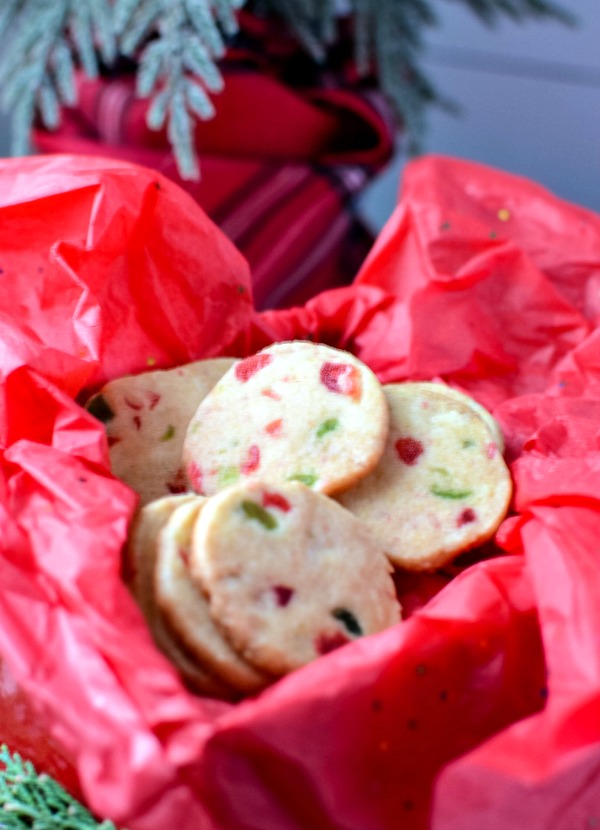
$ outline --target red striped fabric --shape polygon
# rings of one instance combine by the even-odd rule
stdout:
[[[35,139],[39,152],[83,153],[125,159],[159,170],[185,188],[248,259],[253,275],[254,299],[258,310],[300,304],[321,290],[349,283],[356,274],[373,241],[353,211],[353,201],[371,177],[390,159],[393,148],[393,124],[380,98],[369,89],[354,88],[334,83],[328,69],[312,87],[299,89],[282,80],[262,56],[249,56],[234,50],[224,64],[225,90],[214,100],[218,112],[213,120],[197,124],[196,136],[202,175],[200,182],[185,182],[179,177],[165,133],[149,131],[145,123],[147,103],[136,98],[133,75],[93,80],[78,78],[79,107],[65,111],[61,127],[54,133],[36,129]]]

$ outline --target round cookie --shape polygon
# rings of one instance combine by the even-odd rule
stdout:
[[[340,503],[355,514],[376,535],[390,559],[397,566],[411,570],[432,570],[446,563],[462,552],[491,538],[506,513],[512,493],[512,484],[509,472],[487,425],[475,411],[458,400],[435,392],[415,390],[412,384],[385,384],[384,388],[390,407],[390,429],[384,456],[374,472],[354,488],[339,497]]]
[[[338,503],[298,482],[274,484],[254,480],[235,484],[208,500],[196,524],[189,571],[208,594],[211,615],[236,650],[252,664],[271,674],[283,675],[356,638],[380,631],[400,621],[400,609],[390,572],[390,564],[369,531]]]
[[[409,384],[390,384],[383,387],[390,405],[390,430],[385,453],[376,470],[354,489],[340,496],[340,502],[365,523],[378,538],[393,564],[409,570],[432,570],[450,561],[459,554],[491,538],[506,514],[512,493],[512,484],[509,471],[488,428],[479,415],[459,401],[435,393],[414,391]]]
[[[192,494],[187,495],[168,496],[150,503],[138,511],[130,529],[126,551],[126,565],[130,575],[129,587],[145,618],[154,641],[159,650],[170,660],[188,687],[198,693],[231,700],[235,695],[233,689],[200,667],[175,639],[167,627],[154,598],[154,573],[158,536],[160,531],[176,508],[187,503],[205,501],[202,497]]]
[[[198,516],[206,506],[206,499],[200,499],[201,503],[195,502],[184,504],[175,510],[161,531],[159,537],[154,578],[156,601],[174,635],[205,670],[243,693],[253,693],[265,687],[271,679],[254,669],[239,656],[224,639],[214,623],[209,612],[207,600],[190,577],[187,564],[193,528]]]
[[[273,481],[298,480],[319,491],[330,493],[341,491],[364,476],[375,466],[383,451],[388,422],[387,404],[380,383],[369,368],[348,352],[305,341],[292,341],[273,345],[239,362],[227,372],[202,402],[190,423],[184,443],[183,466],[192,489],[209,496],[240,479],[263,477]]]
[[[125,578],[143,613],[146,618],[154,616],[158,611],[154,599],[154,571],[156,563],[156,547],[159,533],[177,507],[189,503],[202,503],[204,498],[194,493],[188,493],[177,495],[165,496],[149,503],[138,509],[130,527],[124,555],[124,564]]]
[[[487,426],[500,453],[504,452],[505,446],[504,437],[499,424],[490,412],[483,406],[468,395],[456,389],[441,383],[427,382],[404,382],[403,385],[407,391],[437,394],[459,401],[470,408],[480,416]]]
[[[104,423],[107,434],[112,473],[139,494],[141,506],[170,493],[179,493],[189,489],[180,468],[182,450],[186,429],[200,402],[222,376],[236,361],[232,358],[215,358],[195,362],[172,369],[155,371],[124,377],[110,381],[85,405],[88,410]]]

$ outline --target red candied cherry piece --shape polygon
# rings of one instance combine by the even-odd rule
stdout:
[[[362,394],[362,382],[360,372],[358,368],[350,364],[326,362],[321,366],[320,373],[320,382],[330,391],[339,394],[344,394],[358,401]]]
[[[281,607],[287,606],[295,592],[294,590],[288,586],[282,585],[277,585],[272,588],[277,598],[277,604]]]
[[[262,503],[265,508],[274,507],[279,509],[284,512],[288,512],[291,508],[291,505],[285,497],[279,493],[271,492],[265,492],[262,499]]]
[[[498,448],[495,442],[490,442],[486,447],[486,452],[487,456],[490,460],[495,458],[498,451]]]
[[[323,655],[335,650],[351,641],[341,632],[336,632],[334,633],[323,633],[318,636],[315,642],[315,648],[318,654]]]
[[[157,406],[160,401],[162,396],[158,393],[154,392],[150,392],[149,399],[149,409],[152,410]]]
[[[187,483],[184,471],[180,468],[176,473],[173,479],[167,483],[167,488],[171,494],[179,494],[187,492]]]
[[[395,444],[396,453],[402,462],[410,466],[415,465],[419,456],[424,452],[423,444],[419,441],[410,437],[398,439]]]
[[[133,417],[133,422],[135,426],[138,431],[141,429],[141,423],[142,425],[141,417],[137,415]]]
[[[253,355],[244,359],[235,365],[234,373],[236,378],[242,382],[246,382],[261,369],[268,365],[273,359],[273,355],[266,353]]]
[[[281,401],[281,396],[269,387],[261,390],[261,394],[264,396],[276,401]]]
[[[465,524],[470,523],[475,521],[477,517],[475,511],[471,508],[465,508],[458,517],[457,522],[457,526],[460,527]]]
[[[143,409],[143,404],[138,402],[134,401],[127,397],[124,398],[124,403],[130,408],[136,411],[139,411]]]
[[[258,445],[251,445],[248,450],[248,454],[245,462],[240,466],[240,470],[243,475],[248,475],[256,471],[260,465],[260,451]]]
[[[187,466],[187,477],[194,491],[200,494],[203,494],[203,473],[199,465],[194,460]]]
[[[265,432],[271,436],[276,437],[281,434],[283,420],[281,418],[273,421],[269,423],[265,426]]]

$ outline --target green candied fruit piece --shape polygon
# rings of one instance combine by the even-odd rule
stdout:
[[[363,630],[354,614],[346,608],[339,607],[332,611],[332,616],[343,624],[349,633],[355,636],[363,636]]]
[[[174,437],[175,433],[175,428],[173,425],[169,425],[163,434],[160,438],[160,441],[164,442],[170,440]]]
[[[307,473],[294,473],[287,478],[288,481],[297,481],[311,487],[317,482],[318,478],[317,474]]]
[[[435,484],[429,489],[432,494],[442,498],[459,500],[467,497],[471,495],[473,491],[471,490],[464,490],[441,487]]]
[[[321,438],[325,435],[338,429],[339,425],[339,418],[331,418],[322,422],[316,430],[316,434],[317,438]]]
[[[276,529],[278,524],[275,518],[266,510],[262,506],[255,502],[250,500],[245,500],[241,502],[241,507],[246,516],[251,519],[258,521],[265,529],[270,530]]]
[[[115,413],[102,394],[98,394],[91,399],[86,406],[87,411],[104,424],[115,418]]]
[[[476,442],[472,439],[464,439],[462,443],[462,447],[465,448],[471,448],[475,446]]]
[[[218,486],[225,487],[236,482],[239,479],[240,475],[239,469],[235,466],[226,466],[218,468],[217,478]]]

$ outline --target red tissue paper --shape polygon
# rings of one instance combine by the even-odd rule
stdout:
[[[397,207],[353,284],[315,296],[302,307],[258,313],[253,306],[250,276],[244,259],[182,189],[155,172],[125,163],[68,155],[2,161],[0,165],[0,655],[0,738],[66,783],[96,813],[132,830],[397,830],[515,830],[570,830],[600,826],[600,220],[524,179],[457,159],[426,157],[408,164]],[[135,494],[111,475],[104,429],[80,404],[108,378],[221,354],[244,356],[275,340],[309,338],[353,351],[385,381],[437,379],[463,390],[492,410],[504,430],[515,487],[514,503],[495,540],[436,574],[395,576],[406,618],[396,627],[345,646],[285,678],[258,696],[234,705],[191,695],[156,647],[120,576],[121,551],[136,504]]]

